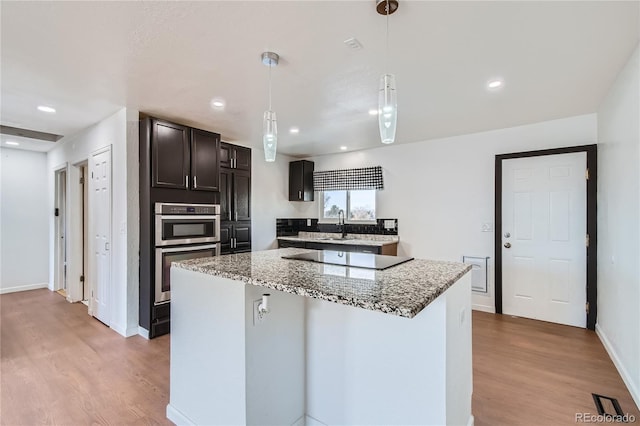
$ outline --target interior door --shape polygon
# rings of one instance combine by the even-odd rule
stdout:
[[[109,313],[110,303],[111,259],[111,151],[108,149],[92,156],[89,166],[90,184],[89,191],[90,197],[89,202],[90,234],[92,238],[92,253],[93,263],[92,272],[89,276],[93,281],[91,303],[93,316],[109,326],[110,317]]]
[[[502,247],[503,313],[580,327],[586,327],[586,176],[586,152],[519,158],[503,160],[502,187]]]

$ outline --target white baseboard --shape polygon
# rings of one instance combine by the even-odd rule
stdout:
[[[171,404],[168,404],[166,410],[166,417],[170,420],[175,424],[180,426],[181,425],[196,425],[196,423],[194,422],[178,410],[171,406]]]
[[[495,306],[491,306],[475,304],[472,304],[472,310],[480,311],[485,312],[491,313],[495,314]]]
[[[474,422],[475,420],[473,415],[470,415],[467,425],[468,426],[474,426]]]
[[[640,409],[640,391],[637,384],[633,382],[632,378],[628,371],[622,363],[618,355],[610,341],[600,326],[596,323],[595,331],[614,364],[636,404],[637,408]]]
[[[139,326],[135,325],[136,326],[131,326],[127,327],[126,332],[126,337],[130,337],[138,334],[139,330]]]
[[[33,290],[37,289],[48,288],[50,284],[46,283],[37,283],[35,284],[30,284],[18,286],[3,288],[0,289],[0,294],[12,293],[15,292]]]
[[[146,329],[140,326],[138,326],[138,335],[148,340],[149,340],[149,331]]]

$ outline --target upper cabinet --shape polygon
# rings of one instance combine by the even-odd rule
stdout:
[[[189,186],[190,140],[188,127],[183,126],[164,121],[153,119],[152,124],[151,146],[152,164],[152,186],[156,187],[180,189],[187,189]]]
[[[302,160],[290,162],[289,171],[289,201],[314,201],[313,180],[314,163],[312,161]]]
[[[220,167],[224,167],[232,169],[251,171],[251,149],[222,142],[220,146]]]
[[[219,179],[220,138],[218,134],[171,123],[163,120],[151,119],[151,127],[152,187],[202,191],[220,191]]]
[[[220,178],[218,165],[220,154],[220,138],[218,134],[196,129],[191,129],[191,163],[192,189],[202,191],[220,191]]]

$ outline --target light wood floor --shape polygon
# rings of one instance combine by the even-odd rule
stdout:
[[[140,424],[171,424],[164,416],[169,397],[169,335],[148,341],[138,336],[125,339],[87,315],[85,304],[69,304],[59,295],[43,289],[0,296],[0,425],[64,424],[69,425],[108,424],[115,425]],[[591,396],[592,392],[612,396],[619,400],[623,411],[634,414],[640,422],[640,415],[622,381],[595,334],[591,331],[517,318],[473,312],[474,397],[473,408],[476,426],[523,425],[573,425],[576,412],[596,413]]]

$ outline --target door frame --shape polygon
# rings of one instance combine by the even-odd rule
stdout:
[[[502,160],[582,152],[586,152],[586,166],[589,171],[589,175],[586,185],[586,213],[587,233],[589,237],[589,243],[586,254],[586,291],[588,308],[587,315],[587,329],[595,330],[597,315],[597,144],[512,153],[495,155],[495,222],[494,245],[495,267],[495,309],[497,314],[502,314],[502,171]]]
[[[68,261],[69,248],[68,245],[68,201],[69,197],[68,184],[68,163],[63,163],[53,169],[54,177],[54,250],[53,283],[52,290],[57,291],[65,288],[65,272],[68,272],[68,262],[65,266],[63,262]],[[56,209],[59,213],[62,209],[63,215],[62,220],[59,215],[55,215]],[[61,233],[64,233],[64,241],[61,241]],[[64,179],[61,178],[64,172]]]

